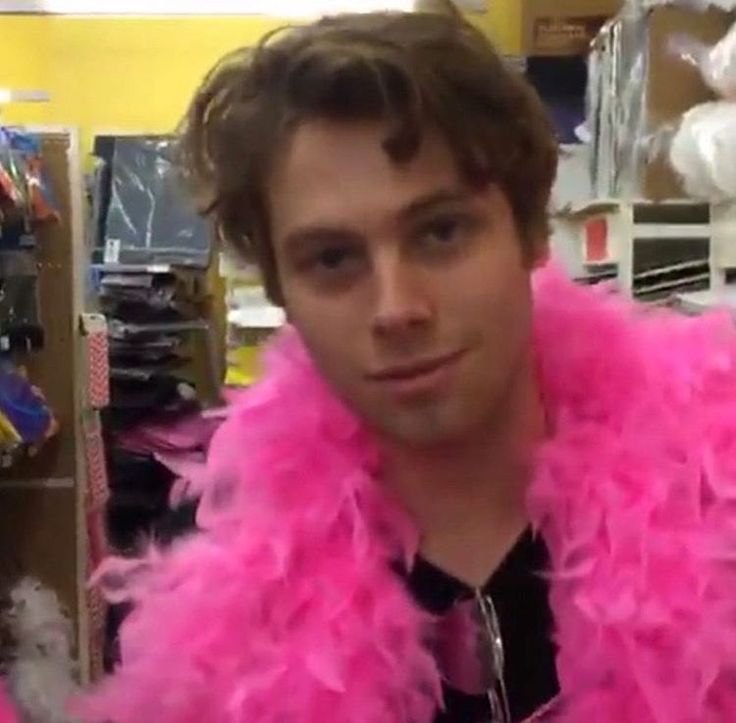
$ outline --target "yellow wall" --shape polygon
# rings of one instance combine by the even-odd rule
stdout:
[[[0,16],[0,88],[36,89],[46,83],[46,75],[43,68],[43,53],[42,48],[45,41],[44,18],[34,18],[30,23],[20,18]],[[26,114],[25,110],[34,106],[8,106],[2,109],[2,121],[9,119],[13,121],[19,118],[24,121]],[[36,117],[31,113],[30,118]]]
[[[51,96],[51,103],[39,105],[10,105],[3,109],[2,121],[6,123],[34,123],[72,125],[82,128],[86,148],[92,132],[101,130],[162,132],[172,130],[182,115],[194,89],[203,75],[224,52],[236,47],[251,44],[269,30],[284,24],[281,20],[255,17],[99,18],[0,15],[0,87],[47,90]],[[488,13],[477,17],[475,22],[492,37],[505,52],[517,52],[520,41],[518,0],[493,0]]]
[[[522,0],[487,0],[488,11],[483,14],[470,16],[471,21],[483,30],[494,42],[501,51],[508,54],[516,54],[520,52],[522,39],[521,8]]]

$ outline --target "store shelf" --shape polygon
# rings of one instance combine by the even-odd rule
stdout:
[[[228,324],[240,329],[277,329],[285,323],[286,317],[283,309],[272,304],[268,300],[262,285],[245,285],[230,288],[228,292],[228,309],[227,318]]]

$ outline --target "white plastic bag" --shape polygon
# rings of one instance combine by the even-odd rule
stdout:
[[[715,91],[725,98],[736,100],[736,24],[734,24],[726,36],[707,53],[704,63],[701,68],[705,80]]]
[[[670,161],[683,180],[686,192],[693,197],[715,201],[736,199],[736,102],[717,101],[696,106],[685,114],[672,142],[670,150]]]
[[[713,46],[709,46],[682,34],[674,35],[670,40],[670,50],[683,59],[699,68],[706,83],[721,97],[736,100],[736,26],[735,24],[720,42]]]
[[[736,10],[736,0],[704,0],[707,5],[725,10],[726,11],[731,11]]]

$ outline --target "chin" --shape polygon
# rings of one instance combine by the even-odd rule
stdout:
[[[411,447],[425,447],[442,446],[459,442],[468,436],[471,430],[471,425],[464,424],[459,421],[445,418],[429,411],[425,413],[397,414],[388,419],[384,417],[376,427],[382,437],[394,444],[405,445]]]

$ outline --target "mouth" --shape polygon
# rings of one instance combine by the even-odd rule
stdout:
[[[465,354],[465,350],[405,364],[392,366],[380,370],[367,376],[369,380],[389,389],[400,396],[414,395],[418,393],[431,391],[443,385],[449,378],[450,373],[455,365]]]

